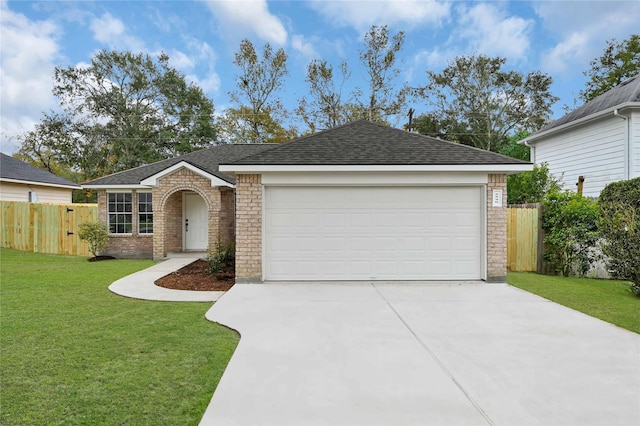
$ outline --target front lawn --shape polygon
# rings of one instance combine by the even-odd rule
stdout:
[[[128,424],[133,425],[194,424],[198,423],[239,340],[235,332],[207,321],[203,316],[212,303],[177,303],[144,301],[124,298],[108,291],[107,286],[116,279],[152,265],[152,261],[114,260],[91,263],[80,257],[46,255],[0,249],[0,425],[50,424]]]
[[[509,272],[507,280],[509,284],[584,313],[635,332],[640,334],[640,298],[634,296],[629,287],[629,282],[623,281],[562,277],[520,272]]]

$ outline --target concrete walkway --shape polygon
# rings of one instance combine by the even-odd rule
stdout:
[[[154,284],[156,280],[177,270],[193,262],[197,261],[200,257],[191,257],[181,256],[162,261],[151,267],[122,278],[116,281],[109,286],[109,290],[119,295],[132,298],[156,301],[170,301],[179,302],[183,301],[194,302],[210,302],[215,301],[226,292],[220,291],[194,291],[176,290],[160,287]]]
[[[203,417],[201,425],[598,425],[640,425],[640,336],[505,284],[400,284],[388,283],[310,284],[237,284],[206,313],[207,318],[240,331],[242,338]]]

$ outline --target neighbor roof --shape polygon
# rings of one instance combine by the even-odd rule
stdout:
[[[12,181],[28,183],[34,183],[46,186],[55,186],[79,190],[80,186],[68,180],[46,171],[33,166],[3,153],[0,153],[0,180],[7,181]]]
[[[232,162],[224,163],[227,170],[232,166],[245,165],[303,165],[318,166],[335,165],[376,166],[405,165],[508,165],[512,164],[525,165],[529,163],[513,158],[465,145],[450,142],[378,124],[365,120],[357,121],[278,145],[273,149],[247,156]]]
[[[632,103],[640,103],[640,73],[634,77],[630,78],[571,112],[547,125],[534,134],[539,134],[578,120],[621,105]]]
[[[82,185],[86,187],[97,186],[105,186],[138,185],[142,181],[165,170],[178,163],[185,162],[194,166],[229,183],[235,183],[235,178],[225,173],[219,171],[218,165],[222,163],[235,161],[245,156],[253,154],[274,148],[275,145],[267,144],[225,144],[198,151],[193,152],[169,159],[142,166],[110,175],[87,182]]]

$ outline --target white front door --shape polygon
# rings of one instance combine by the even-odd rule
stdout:
[[[206,250],[208,245],[208,213],[206,203],[200,195],[195,193],[184,193],[184,221],[183,225],[184,235],[184,250]]]

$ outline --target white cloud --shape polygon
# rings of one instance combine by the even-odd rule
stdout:
[[[205,70],[199,74],[205,74],[205,77],[198,77],[193,73],[187,74],[187,79],[198,85],[206,93],[218,94],[221,84],[220,78],[216,71],[215,72],[217,56],[213,48],[206,42],[193,38],[188,38],[187,45],[190,56],[195,64]]]
[[[608,39],[616,38],[621,41],[638,32],[638,19],[640,15],[640,2],[634,1],[617,1],[591,1],[586,4],[582,2],[537,2],[534,6],[535,12],[541,20],[546,36],[556,40],[555,45],[542,53],[541,61],[544,72],[557,72],[567,75],[575,75],[575,69],[584,70],[588,69],[590,61],[602,55]]]
[[[234,1],[210,1],[206,2],[207,6],[217,18],[217,23],[225,35],[237,38],[246,37],[247,32],[251,32],[261,39],[279,46],[286,45],[288,34],[283,24],[279,18],[270,13],[266,0],[236,0]]]
[[[108,13],[104,13],[100,18],[96,17],[92,19],[89,26],[94,35],[95,39],[106,46],[111,49],[116,49],[129,50],[135,52],[140,52],[145,51],[144,42],[136,37],[127,34],[125,25],[121,20]]]
[[[527,57],[530,45],[529,35],[533,28],[534,22],[517,16],[510,16],[496,4],[477,4],[470,8],[462,6],[459,10],[460,17],[458,22],[459,36],[467,42],[472,50],[490,56],[501,56],[510,59],[521,59]]]
[[[291,46],[302,55],[305,59],[309,60],[315,58],[319,56],[314,47],[312,42],[308,40],[302,35],[297,34],[292,36],[291,41]]]
[[[361,32],[366,30],[373,25],[396,25],[400,24],[410,26],[427,23],[438,25],[450,16],[450,7],[449,3],[432,0],[392,0],[378,1],[374,0],[362,1],[334,1],[312,0],[311,7],[323,15],[333,24],[352,27]]]
[[[30,130],[40,120],[42,111],[55,107],[55,99],[51,93],[54,62],[60,55],[57,40],[59,29],[52,21],[31,21],[22,14],[12,12],[3,1],[0,5],[0,38],[2,42],[2,53],[0,57],[0,121],[2,125],[2,151],[8,152],[17,150],[17,146],[8,141],[17,134]]]

